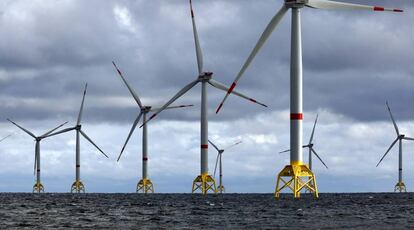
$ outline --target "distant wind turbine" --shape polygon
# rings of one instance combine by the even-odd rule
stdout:
[[[215,178],[217,167],[219,163],[219,184],[217,188],[218,192],[221,193],[225,192],[225,188],[222,181],[222,175],[223,177],[222,170],[222,155],[224,152],[224,151],[229,149],[243,142],[241,141],[239,141],[223,149],[219,149],[213,142],[209,140],[209,142],[217,151],[218,152],[215,165],[214,174],[214,178]]]
[[[73,127],[67,128],[57,132],[49,134],[48,136],[52,136],[64,133],[75,130],[76,132],[76,176],[75,181],[72,185],[71,188],[71,192],[79,193],[81,192],[85,192],[85,187],[81,180],[80,179],[80,135],[81,135],[88,141],[106,157],[109,158],[96,144],[92,141],[82,129],[81,121],[82,117],[83,110],[85,97],[87,88],[87,84],[85,84],[81,105],[76,125]]]
[[[116,65],[115,62],[112,62],[118,73],[121,78],[127,87],[131,94],[135,100],[140,110],[140,112],[135,120],[126,140],[118,157],[117,161],[119,161],[129,140],[142,116],[143,123],[142,144],[142,178],[137,184],[136,192],[150,193],[154,193],[154,189],[152,181],[148,178],[148,151],[147,130],[146,117],[149,112],[155,112],[159,110],[159,108],[152,108],[152,106],[144,106],[136,93],[133,89],[128,83],[122,73]],[[171,106],[165,109],[171,109],[189,107],[194,105],[181,105],[179,106]]]
[[[403,134],[400,133],[397,125],[393,116],[390,108],[388,104],[386,101],[386,105],[393,124],[397,135],[396,139],[395,139],[385,153],[376,166],[377,168],[392,148],[396,143],[398,140],[399,144],[399,166],[398,170],[399,174],[398,181],[394,188],[394,192],[398,191],[401,192],[406,192],[406,187],[402,179],[402,162],[403,164],[402,157],[402,141],[405,140],[409,140],[413,141],[414,139],[414,138],[408,137]]]
[[[233,92],[238,82],[242,76],[280,22],[288,10],[291,10],[291,36],[290,91],[290,164],[285,166],[278,174],[274,196],[278,199],[282,190],[286,188],[291,190],[295,198],[300,198],[301,189],[304,189],[312,192],[315,198],[319,196],[316,181],[316,176],[303,162],[303,153],[302,149],[303,137],[302,123],[303,117],[303,75],[302,52],[301,20],[300,13],[301,9],[305,7],[316,9],[329,9],[338,10],[342,9],[359,10],[379,11],[402,12],[400,9],[393,9],[375,6],[371,6],[324,0],[285,0],[283,5],[280,10],[276,13],[267,26],[240,70],[223,99],[217,108],[216,113],[220,111],[229,95]]]
[[[325,163],[317,153],[314,149],[313,146],[314,146],[313,141],[314,134],[316,126],[318,119],[318,115],[317,115],[315,120],[311,135],[309,141],[310,142],[306,145],[301,146],[304,148],[308,148],[309,151],[308,160],[309,169],[312,170],[312,154],[313,156],[313,153],[328,170],[328,166]],[[280,153],[290,152],[290,150],[291,149],[279,152]]]
[[[47,132],[42,135],[36,137],[33,133],[26,129],[9,119],[6,119],[10,122],[29,135],[34,138],[36,142],[35,147],[35,154],[34,169],[34,173],[37,177],[36,182],[33,187],[33,193],[39,193],[44,192],[44,187],[42,183],[41,184],[40,158],[40,141],[45,138],[47,138],[49,134],[58,129],[67,123],[68,122],[66,122]],[[4,138],[1,141],[8,137],[8,136]]]
[[[152,120],[156,116],[192,88],[199,83],[201,83],[201,116],[200,120],[201,128],[200,130],[201,134],[201,146],[200,144],[201,160],[200,175],[197,176],[193,182],[192,193],[200,190],[202,194],[206,194],[209,190],[216,194],[216,186],[214,178],[208,173],[208,124],[207,91],[207,84],[224,91],[228,91],[229,89],[221,83],[212,79],[213,73],[211,72],[205,72],[203,69],[203,58],[198,36],[191,0],[190,1],[191,18],[192,20],[193,30],[198,70],[198,75],[197,79],[191,82],[182,89],[163,106],[156,112],[155,112],[145,124]],[[251,102],[267,107],[267,106],[259,102],[236,91],[232,91],[232,93]]]

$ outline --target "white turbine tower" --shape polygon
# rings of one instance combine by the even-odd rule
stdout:
[[[200,120],[201,126],[200,133],[201,131],[201,162],[200,175],[197,176],[193,182],[192,190],[193,194],[196,190],[200,190],[202,194],[206,194],[208,191],[217,192],[214,178],[208,173],[208,119],[207,96],[207,84],[224,91],[229,89],[221,83],[212,79],[213,72],[203,72],[203,58],[198,36],[191,0],[190,1],[190,6],[195,46],[198,68],[198,75],[197,79],[188,84],[182,89],[154,114],[150,118],[147,122],[148,122],[165,109],[172,103],[183,95],[189,90],[199,83],[201,83],[201,116]],[[253,99],[235,91],[231,92],[238,96],[257,104],[267,107],[267,106]]]
[[[398,181],[394,188],[394,192],[398,191],[401,192],[406,192],[406,187],[402,179],[402,140],[409,140],[413,141],[414,139],[406,136],[405,135],[400,133],[397,125],[391,112],[391,110],[387,102],[386,101],[386,105],[388,110],[395,129],[396,131],[397,136],[385,153],[376,166],[377,167],[379,166],[382,161],[396,143],[398,140],[399,144],[399,166],[398,170],[399,174]]]
[[[314,146],[313,141],[314,134],[316,126],[318,119],[318,114],[315,120],[311,135],[309,141],[310,142],[306,145],[301,146],[304,148],[308,148],[309,152],[308,153],[308,165],[310,170],[312,170],[312,155],[314,154],[328,170],[328,167],[322,159],[317,153],[314,149],[313,146]],[[290,152],[290,148],[289,150],[284,150],[286,151],[278,152],[281,153]]]
[[[140,112],[135,120],[126,140],[118,157],[117,161],[119,161],[127,144],[142,116],[142,118],[144,125],[142,131],[143,131],[142,136],[142,178],[137,184],[136,191],[137,193],[141,191],[144,193],[154,193],[153,183],[148,176],[148,152],[147,129],[147,124],[145,124],[147,117],[148,112],[155,112],[159,110],[159,108],[152,108],[152,106],[144,106],[136,93],[128,83],[122,73],[116,65],[115,62],[112,62],[118,73],[127,87],[133,97],[138,105]],[[182,105],[178,106],[174,106],[168,107],[166,109],[182,108],[187,107],[194,106],[192,105]]]
[[[80,110],[79,112],[77,121],[76,126],[64,129],[60,131],[47,135],[47,137],[56,135],[75,130],[76,132],[76,166],[75,164],[76,172],[76,176],[75,181],[72,185],[71,188],[71,192],[77,192],[75,193],[85,192],[85,187],[81,180],[80,179],[80,135],[81,135],[88,141],[98,149],[105,157],[110,158],[92,141],[82,129],[81,121],[82,117],[83,110],[85,97],[87,88],[87,84],[85,84]]]
[[[282,7],[270,21],[254,48],[242,67],[216,111],[218,113],[229,95],[234,89],[237,83],[243,74],[288,10],[292,9],[291,34],[291,50],[290,81],[290,149],[290,165],[288,165],[279,173],[276,185],[275,193],[275,197],[279,199],[281,190],[288,188],[292,190],[295,198],[299,198],[302,189],[306,189],[313,192],[314,196],[318,198],[318,193],[315,176],[311,170],[302,162],[302,144],[303,94],[302,84],[303,80],[302,51],[301,26],[300,11],[304,6],[317,9],[346,9],[361,10],[382,11],[401,12],[403,10],[354,4],[324,0],[285,0]],[[287,181],[283,179],[287,177]]]
[[[214,174],[214,178],[215,178],[217,167],[219,163],[219,185],[217,188],[218,192],[221,193],[225,192],[225,188],[222,182],[222,175],[223,177],[222,170],[222,155],[224,152],[224,151],[229,149],[243,142],[241,141],[239,141],[223,149],[219,149],[213,142],[209,140],[209,142],[217,151],[218,152],[215,165]]]
[[[9,119],[6,119],[29,135],[34,138],[36,142],[35,147],[35,153],[34,170],[34,174],[36,174],[36,182],[33,187],[33,193],[37,192],[38,193],[44,192],[44,187],[42,183],[41,184],[40,171],[40,141],[45,138],[47,138],[49,134],[66,124],[68,122],[66,122],[47,132],[42,135],[38,136],[36,136],[31,132],[16,123]],[[4,137],[1,141],[5,139]]]

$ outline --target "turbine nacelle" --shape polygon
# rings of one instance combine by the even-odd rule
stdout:
[[[141,112],[146,113],[151,111],[152,106],[144,106],[141,108]]]
[[[198,77],[199,80],[202,81],[207,81],[211,79],[213,74],[213,72],[202,72]]]
[[[304,5],[308,3],[308,0],[285,0],[285,6],[289,8],[299,8],[304,7]]]
[[[404,139],[405,135],[403,134],[402,134],[397,137],[400,139]]]

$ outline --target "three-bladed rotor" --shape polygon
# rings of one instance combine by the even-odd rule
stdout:
[[[189,0],[190,4],[191,16],[195,46],[198,74],[197,79],[193,81],[188,84],[183,88],[175,95],[163,106],[155,113],[149,118],[147,122],[151,121],[154,118],[166,108],[192,88],[199,83],[203,82],[207,82],[212,86],[218,89],[225,91],[231,90],[223,84],[217,81],[212,79],[213,72],[204,71],[203,66],[204,66],[203,61],[203,56],[202,51],[199,40],[198,33],[195,20],[195,16],[191,0]],[[254,99],[232,90],[232,94],[236,95],[249,101],[265,107],[268,106]],[[142,127],[145,123],[144,124],[139,127]]]
[[[286,13],[290,8],[296,8],[307,7],[316,9],[341,10],[339,9],[356,10],[385,11],[396,12],[404,12],[399,9],[386,8],[377,6],[371,6],[358,4],[354,4],[334,1],[320,0],[285,0],[284,4],[281,8],[271,20],[267,26],[259,39],[237,75],[223,99],[217,108],[216,113],[218,113],[221,109],[230,94],[232,93],[238,82],[251,63],[280,22]]]
[[[223,149],[219,149],[212,141],[208,140],[209,143],[216,149],[218,153],[217,155],[215,164],[213,177],[215,177],[218,164],[219,160],[219,157],[221,162],[221,160],[220,156],[224,153],[224,151],[229,149],[243,142],[241,141],[239,141]]]
[[[397,141],[402,142],[402,140],[408,140],[413,141],[414,139],[414,138],[408,137],[407,137],[403,134],[401,134],[395,120],[390,108],[388,102],[386,102],[386,106],[388,111],[394,127],[396,132],[396,138],[391,144],[385,153],[377,164],[376,167],[378,167],[383,160],[393,147],[397,142]],[[399,151],[400,153],[402,152],[401,145],[400,143],[399,147]]]
[[[6,119],[10,122],[29,135],[34,138],[37,144],[35,145],[37,145],[35,150],[34,173],[35,175],[37,168],[37,160],[39,156],[40,158],[40,149],[41,148],[37,147],[39,145],[38,142],[39,142],[43,139],[48,137],[49,134],[63,126],[69,122],[65,122],[45,133],[43,135],[37,136],[28,130],[19,125],[13,121],[9,119]],[[5,139],[4,137],[2,140]],[[7,135],[6,139],[8,137]]]
[[[151,112],[155,112],[155,113],[161,110],[161,108],[154,108],[151,106],[147,106],[143,105],[138,95],[128,82],[121,71],[115,63],[113,60],[112,63],[116,70],[118,74],[119,75],[131,94],[135,100],[140,110],[140,111],[132,126],[127,138],[117,159],[117,161],[119,161],[123,153],[128,142],[140,120],[145,116],[142,115],[145,115]],[[169,106],[164,109],[172,109],[190,107],[194,105],[180,105],[178,106]],[[143,124],[147,121],[143,120]]]
[[[84,106],[85,98],[87,90],[87,83],[86,83],[84,88],[82,100],[78,116],[76,125],[72,127],[64,129],[60,131],[54,133],[52,132],[45,136],[47,137],[54,136],[60,134],[75,130],[78,132],[89,142],[103,155],[108,158],[109,158],[104,152],[104,151],[99,148],[92,140],[82,129],[81,121],[82,121],[83,110]],[[77,146],[79,146],[79,143],[77,143]],[[77,139],[76,141],[78,142],[79,140]]]

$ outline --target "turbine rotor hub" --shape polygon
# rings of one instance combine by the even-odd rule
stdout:
[[[399,134],[399,138],[401,138],[401,139],[405,137],[404,133],[403,135],[402,133],[400,136]]]

